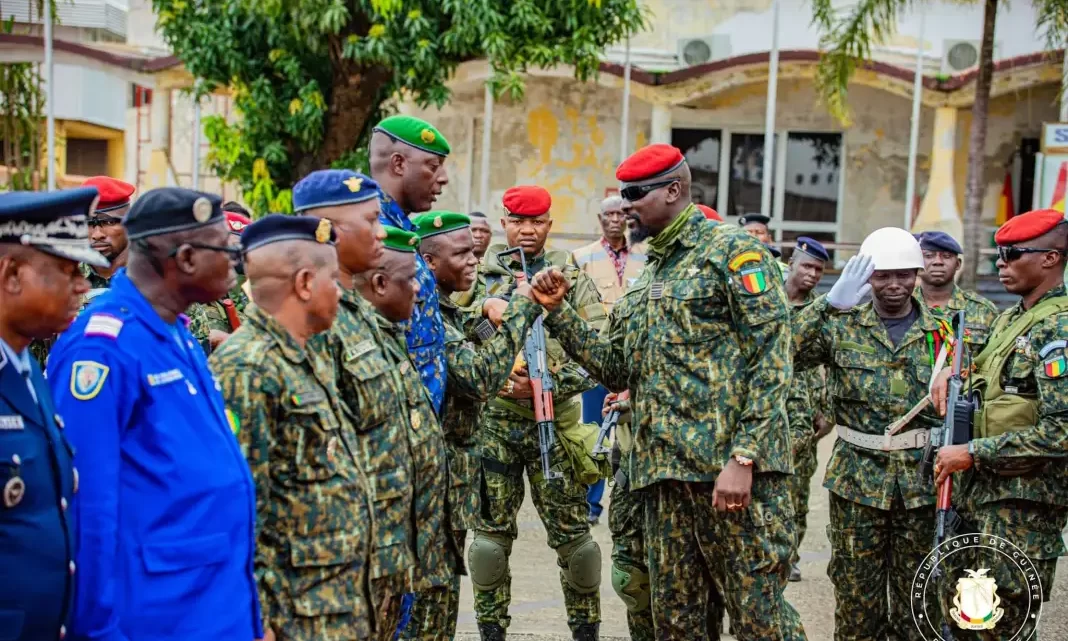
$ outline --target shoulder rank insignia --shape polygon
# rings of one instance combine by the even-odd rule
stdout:
[[[1068,364],[1066,364],[1065,349],[1068,344],[1065,340],[1056,340],[1042,347],[1039,353],[1040,357],[1043,361],[1045,375],[1051,378],[1057,378],[1063,376],[1068,368]]]
[[[124,324],[120,318],[107,314],[93,314],[90,318],[85,327],[84,332],[84,336],[102,336],[112,338],[117,338]]]
[[[109,372],[110,368],[100,363],[93,361],[75,361],[72,366],[72,370],[70,382],[70,390],[73,397],[79,400],[90,400],[96,397],[102,388]]]
[[[747,251],[736,256],[729,261],[728,266],[729,271],[736,272],[740,270],[742,266],[750,262],[760,262],[763,257],[759,252],[753,251]]]

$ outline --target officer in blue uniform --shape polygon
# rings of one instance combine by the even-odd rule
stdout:
[[[0,306],[0,501],[0,640],[41,641],[65,638],[74,594],[74,559],[76,524],[68,510],[79,485],[71,448],[63,434],[63,421],[57,413],[38,363],[29,354],[30,341],[50,337],[69,326],[90,286],[77,262],[105,268],[108,260],[89,247],[87,217],[99,195],[95,186],[52,193],[14,192],[0,197]]]
[[[85,476],[73,507],[81,529],[76,543],[77,589],[70,632],[75,640],[140,641],[249,640],[264,636],[253,568],[255,493],[250,473],[228,421],[220,389],[188,328],[184,311],[193,303],[207,303],[223,297],[236,281],[235,266],[240,249],[230,247],[228,230],[218,197],[185,189],[163,188],[144,193],[122,221],[131,244],[127,267],[112,278],[110,291],[95,298],[51,350],[47,376]]]

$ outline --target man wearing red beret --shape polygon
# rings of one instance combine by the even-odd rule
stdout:
[[[737,640],[806,639],[798,614],[783,597],[795,533],[790,488],[793,463],[785,403],[792,372],[789,311],[780,271],[765,246],[733,225],[710,224],[690,199],[691,172],[680,150],[660,143],[639,150],[620,165],[616,172],[628,215],[650,231],[648,263],[637,283],[616,304],[605,332],[599,335],[566,304],[546,318],[546,324],[568,352],[611,391],[630,390],[633,444],[623,467],[631,485],[644,496],[644,528],[655,639],[708,641],[713,588],[720,585]],[[562,275],[546,271],[535,278],[535,288],[551,294]]]
[[[483,518],[469,550],[470,575],[475,589],[475,607],[482,641],[503,641],[509,623],[510,575],[507,565],[513,542],[518,534],[517,517],[524,495],[523,474],[526,470],[534,503],[547,532],[548,544],[557,551],[569,627],[577,641],[594,641],[598,638],[600,607],[601,552],[590,534],[585,487],[573,472],[567,436],[580,429],[580,394],[596,386],[583,369],[569,359],[553,335],[547,337],[547,365],[554,382],[554,409],[558,442],[566,447],[554,447],[550,453],[552,469],[563,472],[562,478],[546,479],[541,473],[538,431],[533,413],[532,390],[525,363],[518,364],[504,389],[488,403],[480,425],[483,475]],[[605,319],[605,311],[595,284],[586,273],[569,264],[568,252],[544,249],[552,225],[550,193],[538,186],[511,187],[503,196],[505,215],[501,220],[508,244],[489,247],[475,287],[474,301],[498,325],[507,297],[524,277],[518,255],[498,256],[509,247],[522,248],[530,275],[548,267],[559,269],[571,285],[564,300],[585,320],[599,327]]]
[[[236,270],[238,274],[238,281],[225,298],[211,303],[194,305],[189,309],[190,324],[189,329],[208,356],[245,321],[244,310],[249,298],[243,289],[245,281],[243,263],[238,263]],[[239,246],[242,232],[252,222],[250,213],[238,203],[231,201],[222,205],[230,235],[230,246]]]
[[[1032,638],[1039,595],[1042,601],[1050,600],[1058,557],[1067,553],[1061,533],[1068,522],[1068,370],[1068,298],[1064,283],[1068,229],[1063,213],[1053,210],[1037,210],[1013,218],[996,232],[999,278],[1006,290],[1022,299],[996,319],[985,345],[974,361],[977,367],[975,381],[983,397],[984,409],[976,414],[971,443],[944,447],[938,451],[935,468],[939,487],[956,472],[972,469],[967,485],[958,474],[952,501],[965,521],[978,532],[1003,538],[1021,549],[1036,568],[1028,574],[994,556],[962,559],[970,569],[987,568],[996,585],[1004,613],[997,623],[998,638]],[[931,396],[941,412],[945,412],[948,374],[945,370],[936,382]],[[950,576],[965,576],[962,570]]]
[[[109,262],[108,267],[98,267],[82,264],[79,268],[89,281],[90,289],[84,299],[84,305],[109,288],[112,275],[126,264],[128,242],[121,221],[130,208],[135,187],[129,183],[106,176],[95,176],[86,180],[82,185],[95,187],[100,195],[95,207],[88,216],[88,225],[92,249],[103,255]],[[33,342],[30,348],[33,355],[43,367],[55,338]]]

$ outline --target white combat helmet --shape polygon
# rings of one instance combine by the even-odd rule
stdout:
[[[876,230],[867,236],[860,247],[859,254],[871,256],[874,270],[893,270],[922,269],[924,265],[923,255],[919,242],[911,233],[904,229],[893,227],[887,227]]]

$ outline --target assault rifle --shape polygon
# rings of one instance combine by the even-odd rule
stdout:
[[[611,448],[605,447],[603,443],[608,439],[610,435],[617,425],[620,417],[620,411],[614,408],[605,416],[602,423],[592,450],[591,454],[595,456],[611,452]]]
[[[973,395],[963,391],[962,364],[964,359],[965,345],[962,339],[965,327],[965,311],[959,311],[954,320],[954,349],[951,376],[949,380],[946,403],[946,413],[942,425],[931,430],[930,438],[925,448],[920,467],[921,479],[932,479],[937,448],[958,444],[968,443],[971,439],[973,420],[977,404]],[[950,475],[937,490],[935,538],[931,561],[933,567],[932,580],[937,581],[941,578],[940,559],[940,547],[952,532],[956,532],[962,521],[952,506],[953,479]],[[942,639],[952,641],[951,628],[948,621],[942,621]]]
[[[543,322],[543,316],[539,316],[532,326],[524,343],[523,352],[533,393],[534,412],[538,430],[540,456],[543,475],[547,481],[562,478],[562,473],[551,469],[550,460],[550,453],[556,442],[553,395],[554,383],[547,362],[546,337]],[[529,283],[533,276],[529,271],[522,248],[516,247],[497,253],[498,258],[502,259],[513,254],[518,254],[524,276]]]

